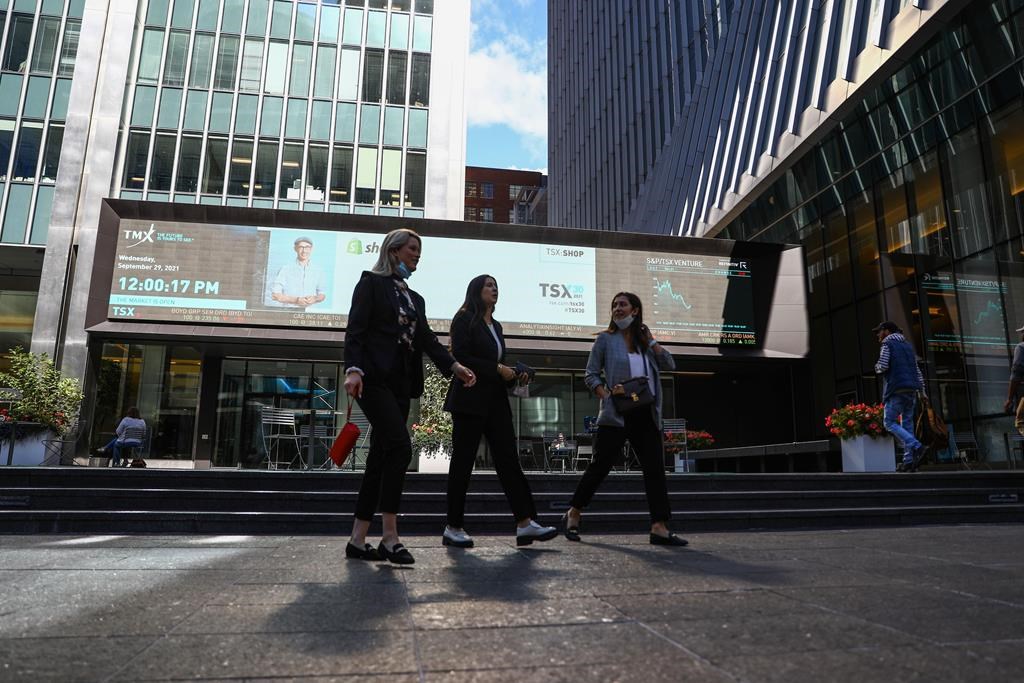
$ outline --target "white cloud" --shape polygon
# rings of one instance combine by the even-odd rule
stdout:
[[[502,31],[502,27],[488,27],[487,36],[501,35],[501,39],[492,39],[474,48],[469,57],[466,94],[469,125],[505,125],[520,135],[538,139],[546,149],[547,127],[547,87],[546,42],[529,40],[510,31]],[[483,37],[481,27],[474,25],[475,38]]]

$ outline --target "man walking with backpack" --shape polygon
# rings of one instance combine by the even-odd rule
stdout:
[[[1006,413],[1015,415],[1015,426],[1019,433],[1024,437],[1024,325],[1016,330],[1021,336],[1021,341],[1015,348],[1013,356],[1007,397],[1004,407]]]
[[[873,328],[881,345],[880,355],[875,367],[876,373],[883,376],[884,427],[901,443],[904,450],[902,461],[897,467],[897,472],[915,472],[926,456],[927,449],[913,434],[917,392],[924,392],[924,383],[913,347],[905,338],[900,327],[890,321],[886,321]]]

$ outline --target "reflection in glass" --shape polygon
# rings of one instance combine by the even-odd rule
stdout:
[[[359,203],[374,203],[377,172],[377,162],[378,150],[374,147],[359,147],[356,170],[356,187],[357,195],[355,200]]]
[[[283,102],[282,98],[274,97],[264,97],[261,114],[260,133],[264,136],[270,136],[275,137],[279,135],[283,110]]]
[[[267,28],[267,20],[269,16],[269,0],[249,0],[249,11],[247,16],[246,29],[246,34],[252,36],[265,36]]]
[[[24,181],[35,180],[37,165],[39,158],[42,140],[43,126],[42,122],[23,121],[18,140],[14,164],[12,171],[12,179],[16,181],[20,180]]]
[[[413,50],[420,52],[431,52],[431,46],[432,18],[425,16],[416,16],[414,20],[413,43]]]
[[[181,107],[182,90],[174,88],[164,88],[161,94],[157,124],[157,128],[164,128],[177,129]]]
[[[340,8],[327,5],[322,5],[318,40],[322,43],[335,43],[337,42],[340,19]]]
[[[205,127],[205,119],[208,93],[204,91],[189,90],[187,94],[183,127],[189,130],[203,130]]]
[[[271,37],[287,39],[290,37],[292,8],[293,4],[290,0],[274,0],[273,5],[273,13],[271,25]]]
[[[168,37],[163,80],[164,85],[173,86],[184,86],[186,65],[189,46],[189,33],[181,31],[172,31]]]
[[[848,237],[847,218],[841,209],[824,218],[825,232],[825,246],[827,257],[828,283],[833,306],[848,302],[853,299],[852,284],[852,273]]]
[[[404,50],[408,49],[409,15],[405,14],[393,13],[392,20],[391,32],[389,40],[389,48],[397,50]]]
[[[316,22],[316,12],[317,6],[314,4],[299,2],[296,7],[295,28],[294,39],[312,41],[314,36],[314,30]]]
[[[362,36],[362,26],[363,12],[362,10],[346,8],[344,15],[344,19],[342,39],[344,44],[353,45],[360,45]]]
[[[947,211],[951,224],[954,249],[958,256],[967,256],[992,245],[992,240],[988,217],[989,213],[987,195],[985,188],[985,175],[980,154],[980,146],[976,129],[972,127],[954,136],[945,147],[947,164],[957,172],[950,174],[951,193],[946,199]]]
[[[54,183],[56,179],[58,170],[64,127],[59,125],[51,125],[47,134],[47,139],[43,163],[40,175],[40,181],[44,183]]]
[[[359,62],[360,54],[358,49],[343,49],[341,53],[341,59],[339,73],[339,82],[338,95],[339,99],[350,100],[356,100],[358,96]]]
[[[360,127],[359,142],[365,144],[376,144],[379,140],[378,135],[380,123],[380,107],[377,105],[371,105],[367,104],[362,106],[362,112],[360,122]]]
[[[286,43],[272,42],[268,46],[267,66],[264,87],[264,92],[274,94],[284,94],[288,61],[287,56],[288,47]]]
[[[48,74],[52,71],[56,55],[56,47],[60,32],[60,19],[47,17],[40,18],[36,34],[35,44],[32,49],[31,72]]]
[[[366,35],[366,46],[372,48],[383,48],[385,45],[386,23],[387,13],[372,11],[368,13]]]
[[[341,142],[354,142],[356,112],[356,104],[352,103],[342,102],[337,105],[335,125],[335,140]]]
[[[81,24],[81,20],[76,20],[68,19],[65,23],[64,36],[61,44],[60,55],[57,71],[57,76],[73,76],[74,68],[80,36]]]
[[[239,95],[237,101],[235,117],[235,134],[251,135],[255,133],[255,129],[258,105],[258,95]]]
[[[288,100],[288,108],[285,132],[285,136],[291,138],[305,138],[307,106],[308,101],[304,99],[297,99],[293,98]]]
[[[402,154],[401,150],[389,149],[383,149],[381,156],[380,199],[380,204],[387,205],[400,206],[400,195],[401,173]]]
[[[233,90],[235,86],[239,51],[239,38],[235,36],[222,35],[218,46],[216,68],[214,80],[214,88],[229,90]]]
[[[239,89],[243,91],[259,91],[262,80],[262,62],[264,42],[260,39],[246,39],[243,51]]]
[[[422,148],[426,148],[427,144],[427,133],[428,111],[424,109],[409,109],[409,130],[407,143],[409,147]]]
[[[193,46],[190,81],[190,87],[197,88],[209,88],[212,73],[214,36],[206,34],[196,34]]]
[[[384,145],[401,146],[403,141],[404,115],[405,109],[401,107],[386,107],[385,112],[385,117],[383,141]]]
[[[305,199],[315,201],[322,201],[326,190],[328,157],[328,147],[320,145],[310,145],[308,149],[307,164],[306,193]]]
[[[317,57],[314,81],[314,96],[329,98],[333,97],[334,91],[334,78],[336,55],[336,48],[329,46],[317,46]]]
[[[143,36],[143,40],[139,58],[139,64],[137,78],[139,83],[156,83],[159,78],[160,59],[163,46],[163,30],[145,29]],[[17,70],[10,67],[5,63],[5,69]]]

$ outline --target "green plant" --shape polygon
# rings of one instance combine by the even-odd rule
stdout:
[[[0,372],[0,387],[12,389],[12,393],[0,390],[0,400],[10,402],[10,407],[0,411],[4,423],[19,422],[34,422],[40,425],[39,429],[51,430],[62,436],[66,433],[71,421],[78,413],[84,395],[76,379],[63,376],[46,353],[35,354],[16,346],[7,353],[11,365],[6,371]],[[17,439],[21,437],[22,432],[19,428]]]
[[[824,422],[832,434],[843,440],[850,439],[864,435],[874,438],[883,436],[885,432],[883,425],[883,404],[875,404],[875,405],[861,403],[857,404],[850,404],[833,410]]]
[[[424,380],[424,392],[419,401],[419,419],[411,426],[413,449],[423,452],[451,451],[452,427],[451,415],[443,407],[450,380],[446,378],[432,365],[427,365]]]

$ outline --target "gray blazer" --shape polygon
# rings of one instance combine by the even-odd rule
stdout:
[[[628,348],[622,333],[610,333],[606,331],[600,333],[593,344],[586,367],[585,382],[592,391],[603,384],[610,390],[615,385],[623,382],[631,377],[628,355]],[[655,423],[660,429],[661,425],[662,398],[660,382],[660,370],[671,370],[675,368],[675,363],[670,353],[661,346],[661,353],[656,353],[650,349],[646,350],[647,361],[651,367],[655,385],[652,389],[655,395],[654,411]],[[597,421],[599,425],[624,427],[622,415],[617,411],[610,397],[609,397],[601,400],[600,410]]]

